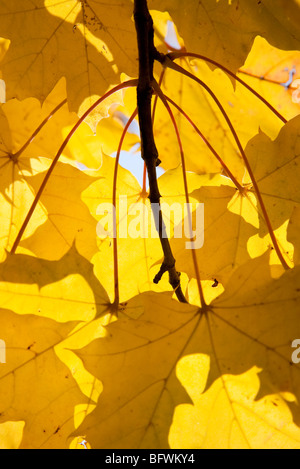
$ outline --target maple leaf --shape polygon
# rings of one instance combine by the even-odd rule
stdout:
[[[249,255],[253,258],[270,249],[270,239],[266,222],[261,212],[255,193],[251,191],[250,185],[245,193],[239,193],[229,181],[225,184],[225,179],[221,176],[193,176],[188,179],[188,184],[191,195],[205,205],[204,246],[197,251],[201,279],[216,279],[222,283],[226,282],[234,269],[246,262]],[[293,262],[293,248],[287,238],[287,226],[295,207],[299,207],[299,186],[297,182],[300,176],[298,160],[299,156],[299,116],[293,119],[282,128],[277,138],[273,141],[261,132],[248,143],[246,151],[266,207],[273,228],[282,250],[291,263]],[[186,254],[184,239],[172,239],[172,245],[179,269],[187,273],[191,277],[195,276],[195,271],[192,256]],[[161,179],[162,191],[164,182],[169,176],[167,172]],[[169,203],[173,203],[174,197],[169,190]],[[278,263],[272,255],[272,263]],[[226,232],[222,230],[222,226],[227,226]],[[291,181],[287,187],[285,180]],[[247,186],[247,178],[245,178],[245,189]],[[181,185],[182,195],[185,190]],[[177,181],[177,191],[180,186]],[[167,188],[171,186],[169,181]],[[163,195],[168,194],[166,190]]]
[[[15,448],[300,448],[299,369],[293,348],[299,329],[299,109],[297,83],[299,75],[298,0],[251,2],[236,0],[174,2],[149,0],[150,18],[146,1],[117,0],[112,4],[91,0],[59,2],[55,0],[4,0],[0,6],[1,35],[0,42],[1,78],[1,101],[8,101],[0,107],[0,398],[0,447]],[[119,167],[121,149],[137,149],[139,144],[145,161],[139,183],[129,171]],[[178,229],[190,226],[205,243],[196,250],[186,231],[178,237]],[[161,204],[163,223],[153,223],[150,201]],[[186,204],[204,204],[204,225],[198,226],[197,210],[187,211]],[[179,44],[168,44],[172,27]],[[157,179],[156,163],[162,166],[164,174]],[[116,219],[106,213],[116,207]]]
[[[136,75],[136,46],[134,25],[131,20],[132,6],[130,1],[103,4],[93,0],[76,1],[58,3],[52,0],[41,0],[29,1],[9,0],[1,3],[0,9],[1,27],[1,34],[12,43],[2,63],[2,75],[7,84],[8,98],[15,97],[22,99],[29,96],[34,96],[43,101],[59,79],[64,75],[67,80],[67,90],[71,110],[77,110],[84,100],[95,95],[101,96],[111,84],[118,82],[120,71],[126,72],[130,75]]]
[[[131,173],[120,166],[118,172],[118,181],[116,193],[116,214],[117,218],[116,225],[118,231],[117,252],[122,254],[118,256],[119,293],[121,304],[140,292],[155,288],[152,278],[149,273],[150,267],[161,259],[161,249],[158,237],[152,238],[149,226],[151,219],[151,210],[149,200],[147,199],[148,193],[143,194],[141,186]],[[110,227],[106,225],[106,213],[107,205],[111,207],[113,199],[113,181],[112,176],[116,163],[114,158],[103,155],[103,163],[100,171],[101,176],[83,192],[82,199],[89,208],[90,212],[98,222],[97,227],[98,238],[97,242],[98,250],[92,260],[96,274],[112,299],[114,294],[114,279],[113,274],[114,266],[112,214],[110,218]],[[95,239],[96,230],[91,238]],[[109,277],[106,272],[112,273]]]
[[[246,81],[252,85],[252,90],[246,89],[245,84],[238,81],[233,85],[231,76],[225,67],[211,71],[204,58],[198,60],[191,54],[192,61],[187,59],[190,54],[183,52],[184,56],[178,61],[182,66],[209,85],[214,94],[218,97],[238,134],[239,140],[243,147],[261,130],[274,140],[285,120],[274,113],[276,107],[290,119],[299,113],[299,106],[293,102],[292,96],[293,88],[284,87],[282,82],[288,75],[286,71],[281,70],[281,63],[296,71],[299,58],[297,52],[283,51],[270,46],[266,41],[258,37],[249,55],[244,67],[239,70],[239,76],[246,77]],[[180,132],[180,136],[185,152],[185,166],[187,170],[201,173],[213,173],[222,170],[226,175],[226,170],[218,160],[216,154],[224,161],[238,181],[242,181],[245,173],[245,167],[233,136],[216,103],[200,85],[168,69],[163,71],[156,69],[156,80],[161,82],[161,88],[168,98]],[[158,100],[153,110],[154,134],[161,161],[161,166],[165,169],[172,169],[182,162],[172,123],[164,105]],[[134,90],[128,88],[124,93],[124,105],[119,106],[114,113],[115,117],[121,113],[125,119],[132,114],[135,105]],[[138,136],[127,140],[123,148],[128,149],[140,141]],[[109,132],[109,123],[99,122],[101,132]],[[253,89],[259,91],[262,98],[266,98],[265,103],[255,95]],[[269,55],[272,66],[268,72],[268,62],[263,59]],[[116,135],[119,128],[116,124],[112,137]],[[266,102],[275,104],[275,108],[266,106]],[[112,148],[108,145],[105,152],[113,152]],[[208,147],[207,141],[215,152]],[[182,50],[186,49],[183,43]],[[297,72],[294,77],[297,81]]]
[[[69,435],[74,428],[74,418],[80,421],[93,406],[96,383],[95,379],[84,372],[79,362],[71,356],[67,345],[77,346],[87,343],[100,333],[103,314],[109,310],[108,298],[92,271],[92,266],[72,248],[60,261],[47,261],[24,255],[16,255],[8,258],[0,267],[1,304],[6,306],[1,308],[1,337],[6,345],[6,363],[1,365],[0,375],[1,415],[1,422],[16,420],[25,422],[21,446],[27,448],[66,448]]]
[[[191,51],[197,50],[198,54],[203,54],[230,68],[234,73],[243,64],[249,52],[255,36],[259,35],[263,36],[273,45],[282,49],[299,49],[299,41],[297,37],[299,14],[298,2],[293,0],[289,2],[287,14],[285,1],[279,0],[269,0],[262,2],[249,2],[245,0],[220,1],[210,0],[203,2],[192,0],[185,1],[184,5],[179,1],[167,0],[163,1],[149,0],[149,8],[164,11],[168,11],[176,25],[179,33],[184,39],[187,49]]]
[[[299,115],[288,122],[282,129],[276,140],[272,141],[262,133],[251,140],[246,148],[246,152],[264,198],[268,213],[272,220],[275,229],[280,226],[289,219],[295,206],[299,206],[300,198],[299,186],[297,182],[299,180],[300,170],[299,160],[300,152],[299,126],[300,120]],[[289,180],[288,186],[283,182]]]
[[[26,310],[28,314],[42,315],[58,321],[65,321],[70,320],[68,314],[71,314],[71,320],[78,320],[82,319],[78,312],[90,318],[95,314],[99,317],[101,308],[98,312],[93,301],[96,297],[96,304],[100,306],[108,304],[108,298],[98,279],[94,276],[92,266],[88,261],[78,254],[74,245],[60,260],[54,261],[43,260],[32,256],[21,254],[7,257],[6,261],[0,264],[1,292],[2,304],[14,311],[21,313]],[[76,278],[68,280],[69,275],[79,278],[78,284],[82,283],[80,299],[73,288],[76,284]],[[53,308],[54,303],[70,305],[68,310],[65,306]],[[78,311],[72,309],[72,303],[78,303]],[[55,284],[51,289],[46,287],[50,284]],[[22,284],[26,286],[22,295]],[[45,309],[42,305],[45,301]],[[84,278],[85,282],[80,279]]]
[[[60,259],[71,247],[74,241],[77,247],[79,253],[90,259],[92,258],[97,249],[95,233],[96,233],[96,222],[90,214],[80,197],[82,192],[94,181],[94,178],[77,169],[62,163],[58,163],[53,174],[50,179],[45,188],[39,202],[45,214],[45,222],[41,224],[34,230],[30,222],[28,228],[33,233],[28,237],[24,233],[24,238],[20,244],[20,246],[24,247],[40,257],[48,260]],[[40,172],[34,176],[27,178],[28,183],[33,189],[36,194],[48,172]]]
[[[104,389],[96,408],[77,431],[84,434],[93,448],[203,448],[207,447],[256,448],[281,447],[300,448],[299,411],[293,404],[299,399],[299,368],[291,365],[291,339],[300,333],[298,317],[299,303],[299,268],[287,273],[278,280],[271,280],[267,257],[263,256],[244,265],[234,275],[225,293],[212,303],[211,307],[204,315],[196,307],[179,305],[164,294],[145,293],[128,302],[119,320],[107,327],[107,336],[96,340],[81,350],[77,352],[89,371],[103,381]],[[174,419],[170,429],[172,413],[175,409]],[[281,314],[284,301],[286,315]]]
[[[70,113],[67,106],[63,81],[61,81],[50,94],[41,107],[38,100],[31,98],[22,101],[10,100],[1,107],[0,118],[2,122],[1,129],[1,154],[0,179],[2,227],[1,237],[2,257],[4,249],[8,249],[12,244],[46,175],[48,168],[64,139],[62,128],[73,125],[79,120],[75,114]],[[80,199],[75,191],[81,191],[92,182],[92,178],[75,168],[68,168],[65,164],[59,163],[54,174],[50,180],[27,229],[25,237],[31,236],[38,226],[45,224],[39,231],[38,238],[33,247],[31,240],[27,244],[34,252],[50,258],[51,244],[57,244],[54,251],[56,257],[63,255],[71,246],[75,237],[80,237],[84,229],[96,230],[84,206],[80,207]],[[86,255],[91,257],[92,244],[88,247],[84,241],[82,246],[86,251]],[[75,164],[70,152],[65,158],[69,156],[71,164]],[[65,177],[70,182],[69,188],[66,184]],[[47,242],[47,235],[51,237],[51,241]],[[64,201],[64,197],[68,198],[68,202]],[[62,194],[65,187],[65,196]],[[42,246],[37,248],[41,242]]]
[[[42,105],[37,99],[31,98],[20,101],[16,99],[10,100],[1,105],[0,117],[1,121],[1,157],[2,161],[1,168],[8,166],[12,172],[12,169],[9,164],[15,163],[17,171],[19,168],[18,164],[23,168],[30,171],[31,167],[31,159],[37,159],[41,156],[49,158],[53,158],[56,152],[63,141],[62,127],[74,125],[78,118],[74,113],[70,113],[68,109],[64,80],[61,80],[44,101]],[[1,186],[1,190],[3,190],[5,179],[4,177]],[[49,135],[51,137],[48,142]]]
[[[200,173],[209,173],[220,172],[222,168],[221,164],[180,109],[182,109],[227,165],[236,178],[240,181],[243,179],[245,168],[238,149],[230,130],[216,104],[202,87],[197,83],[175,73],[171,70],[167,70],[164,75],[162,89],[166,96],[179,106],[178,110],[172,105],[172,109],[180,130],[180,135],[185,153],[186,169],[192,171]],[[203,61],[194,60],[192,67],[185,59],[181,59],[178,63],[208,84],[222,104],[238,134],[241,144],[245,147],[249,140],[257,134],[260,129],[274,139],[277,135],[283,123],[259,100],[240,83],[236,83],[234,91],[231,81],[222,70],[218,69],[211,71]],[[162,166],[166,169],[175,167],[181,162],[173,127],[168,114],[160,102],[155,113],[154,132],[162,161]]]
[[[202,228],[204,232],[204,242],[202,247],[196,250],[201,280],[212,280],[211,285],[216,278],[219,283],[225,284],[237,267],[247,262],[250,258],[247,248],[248,239],[256,235],[258,226],[258,216],[250,201],[245,197],[240,196],[233,185],[222,176],[216,175],[214,176],[201,176],[188,178],[191,200],[204,204],[204,225],[200,226],[195,218],[193,225],[193,230],[199,233]],[[179,270],[188,274],[189,278],[195,277],[194,263],[191,250],[187,251],[186,246],[186,239],[172,238],[171,244]],[[166,199],[171,204],[175,200],[173,194],[169,193]],[[166,174],[161,178],[163,190],[164,179],[168,179]],[[221,230],[223,226],[227,226],[226,231]],[[187,226],[187,219],[183,221]],[[218,244],[215,240],[218,235]],[[222,231],[222,237],[219,236]]]
[[[55,321],[43,318],[39,318],[35,315],[19,315],[7,310],[1,309],[1,335],[7,347],[7,363],[1,366],[0,374],[1,390],[1,413],[0,422],[12,420],[21,420],[25,422],[21,447],[30,448],[44,447],[61,448],[65,447],[65,441],[73,427],[73,420],[74,406],[79,403],[84,403],[86,399],[79,390],[69,370],[57,357],[54,351],[54,346],[75,327],[75,323],[67,323],[61,326]],[[56,377],[54,384],[53,377],[54,373]],[[66,402],[65,395],[69,395]]]
[[[243,79],[254,88],[263,96],[277,109],[285,115],[288,120],[299,114],[299,105],[293,97],[294,90],[292,85],[299,79],[300,75],[299,71],[300,55],[298,51],[284,51],[270,45],[264,38],[257,36],[245,63],[240,69]]]

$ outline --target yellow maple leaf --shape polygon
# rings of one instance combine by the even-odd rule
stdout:
[[[153,239],[150,234],[156,234],[155,229],[150,229],[151,215],[150,203],[147,198],[148,194],[143,192],[141,187],[136,179],[129,171],[119,166],[116,193],[116,223],[118,236],[117,243],[118,269],[120,302],[126,301],[139,292],[155,288],[153,281],[154,276],[150,275],[149,270],[154,263],[158,262],[162,255],[161,247],[157,236]],[[82,193],[82,199],[87,205],[92,215],[98,222],[94,235],[97,239],[98,251],[92,259],[96,274],[107,291],[112,301],[114,297],[114,288],[115,284],[114,273],[113,226],[112,213],[107,216],[107,210],[112,208],[113,196],[113,177],[116,160],[103,154],[103,162],[100,173],[101,177],[92,184]]]
[[[97,249],[96,240],[96,221],[90,214],[87,208],[80,198],[81,194],[94,180],[94,178],[71,166],[58,162],[54,172],[51,176],[39,201],[39,205],[44,213],[45,221],[34,228],[34,221],[29,222],[28,229],[31,235],[27,236],[25,231],[23,239],[20,243],[20,246],[25,248],[41,258],[52,260],[61,258],[71,247],[74,241],[79,253],[91,260]],[[48,172],[40,172],[34,176],[27,178],[28,182],[36,194]]]
[[[0,373],[1,391],[1,421],[20,420],[25,422],[21,446],[28,448],[47,447],[65,447],[65,442],[68,435],[73,428],[73,418],[74,406],[79,403],[84,403],[86,399],[79,390],[69,370],[57,357],[53,349],[56,344],[74,328],[75,323],[59,324],[52,320],[38,317],[34,315],[19,315],[7,310],[1,309],[1,334],[6,345],[7,363],[1,365]],[[65,393],[69,394],[66,402],[64,397]],[[52,380],[55,373],[56,379]]]
[[[69,112],[66,99],[65,84],[63,79],[49,95],[42,106],[36,98],[29,98],[23,101],[11,100],[1,106],[0,116],[1,124],[1,138],[0,151],[1,155],[0,174],[0,188],[2,228],[1,233],[1,259],[5,256],[4,251],[11,248],[26,217],[51,163],[64,140],[63,127],[73,126],[79,120],[75,114]],[[41,201],[34,212],[26,231],[25,238],[31,236],[37,227],[48,221],[50,228],[46,227],[45,235],[56,232],[56,242],[62,246],[60,250],[55,247],[56,256],[64,253],[70,248],[76,233],[79,237],[82,229],[81,224],[90,225],[92,221],[83,204],[80,212],[80,199],[75,196],[76,188],[83,190],[93,179],[75,168],[66,169],[66,165],[59,163],[56,170],[56,175],[52,176]],[[63,232],[62,224],[67,228],[63,215],[71,220],[76,211],[77,217],[71,237]],[[42,250],[38,250],[38,246],[32,247],[33,251],[46,254],[48,249],[48,258],[51,244],[42,236],[37,242],[44,240]],[[59,181],[65,171],[69,172],[69,182],[74,181],[74,187],[72,191]],[[69,206],[64,208],[63,199],[63,186],[67,198],[72,195],[76,208]],[[50,223],[51,210],[56,213]],[[76,165],[71,155],[70,164]],[[69,155],[64,155],[66,162]],[[59,207],[58,212],[55,207]]]
[[[7,448],[234,448],[300,448],[299,302],[299,115],[297,82],[299,58],[298,47],[299,0],[268,0],[250,3],[246,0],[171,1],[149,0],[149,7],[165,11],[153,11],[156,51],[149,33],[149,62],[155,59],[154,75],[162,90],[137,60],[135,20],[140,54],[144,44],[138,32],[140,2],[117,0],[111,5],[92,0],[4,0],[0,5],[1,35],[0,46],[2,101],[7,87],[8,101],[0,107],[0,447]],[[153,92],[154,137],[164,174],[158,180],[164,224],[160,241],[150,208],[145,165],[140,184],[130,172],[118,166],[121,147],[127,150],[141,141],[138,129],[127,125],[136,118],[137,96],[142,92],[144,77],[148,96]],[[178,27],[178,45],[168,44],[168,29]],[[176,280],[168,284],[168,269]],[[136,75],[139,64],[140,80],[127,78]],[[187,233],[194,228],[194,241]],[[185,206],[192,202],[191,215]],[[117,159],[106,156],[117,152]],[[152,129],[150,117],[146,131]]]
[[[15,97],[22,99],[31,95],[43,100],[63,75],[67,80],[67,89],[71,110],[77,110],[86,98],[93,99],[93,95],[102,95],[111,84],[118,83],[121,70],[135,76],[137,68],[134,24],[131,20],[132,5],[130,1],[123,2],[119,0],[113,4],[102,4],[93,0],[81,2],[74,0],[62,3],[51,0],[37,0],[33,2],[25,0],[2,1],[0,8],[1,34],[12,43],[2,63],[2,75],[7,84],[8,98]]]
[[[258,225],[258,215],[247,198],[238,195],[237,190],[229,180],[219,175],[209,176],[200,176],[188,178],[188,184],[191,197],[199,203],[204,204],[204,222],[202,227],[195,218],[192,229],[199,234],[203,229],[204,237],[204,244],[195,251],[197,257],[201,280],[210,280],[210,289],[215,279],[222,284],[226,284],[232,273],[236,268],[249,260],[250,256],[247,250],[247,243],[250,237],[257,233]],[[186,239],[172,238],[171,244],[176,260],[178,270],[188,273],[189,279],[195,277],[195,273],[192,252],[186,249]],[[161,179],[163,189],[164,180],[168,178],[167,172]],[[167,199],[170,203],[174,200],[171,194]],[[246,219],[241,218],[242,213],[247,213]],[[177,170],[178,179],[182,176]],[[223,230],[224,225],[227,229]]]
[[[92,272],[92,266],[72,248],[60,261],[43,261],[32,256],[20,255],[9,256],[0,268],[1,312],[1,339],[5,345],[6,355],[5,364],[1,360],[0,377],[0,393],[1,397],[0,414],[0,422],[19,421],[18,425],[24,423],[23,434],[15,433],[22,448],[67,448],[69,434],[94,407],[102,388],[97,379],[84,370],[80,361],[69,349],[86,345],[89,341],[102,335],[102,324],[106,316],[110,316],[110,309],[107,295]],[[16,444],[14,439],[5,443],[10,447]],[[7,430],[9,436],[10,429],[8,425]]]
[[[299,412],[295,404],[299,398],[299,366],[291,364],[291,341],[300,334],[298,317],[299,305],[299,268],[287,273],[278,280],[271,280],[267,257],[263,256],[246,264],[237,271],[224,294],[214,301],[207,311],[203,312],[192,306],[179,304],[162,294],[150,293],[140,295],[129,302],[119,320],[108,327],[109,336],[96,340],[77,352],[89,371],[103,381],[104,388],[96,408],[77,431],[83,433],[93,448],[265,448],[300,448],[300,431],[297,425]],[[285,315],[282,314],[282,300],[285,304]]]
[[[288,119],[292,118],[299,114],[299,103],[293,99],[294,88],[293,83],[299,79],[300,75],[299,67],[300,65],[300,53],[294,50],[286,51],[271,46],[264,38],[257,36],[245,63],[240,70],[242,78],[255,89]]]
[[[207,56],[228,67],[234,72],[243,64],[249,52],[256,35],[260,34],[276,47],[284,49],[299,49],[299,40],[297,36],[299,15],[299,6],[294,0],[288,4],[282,0],[269,0],[262,2],[249,2],[245,0],[235,0],[221,1],[209,0],[201,4],[194,0],[185,1],[184,6],[181,1],[167,0],[149,0],[149,8],[157,9],[162,11],[167,10],[178,28],[179,34],[183,37],[188,51],[196,51]]]
[[[262,133],[251,140],[246,149],[250,164],[253,169],[259,188],[265,203],[266,209],[274,230],[277,234],[283,250],[292,261],[290,246],[286,238],[287,223],[291,216],[295,207],[299,207],[300,198],[298,181],[299,175],[299,136],[298,132],[299,122],[299,115],[288,122],[282,129],[276,140],[272,141]],[[266,235],[266,226],[260,215],[260,227],[259,234],[261,238]],[[289,181],[287,185],[284,181]]]

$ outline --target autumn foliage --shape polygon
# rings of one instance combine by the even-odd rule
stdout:
[[[138,128],[137,89],[140,85],[137,37],[131,0],[104,2],[97,0],[1,0],[0,5],[0,233],[0,448],[151,448],[233,448],[300,449],[300,361],[294,359],[293,341],[300,338],[300,75],[300,0],[147,0],[154,27],[154,62],[151,115],[161,174],[157,181],[162,204],[178,206],[204,204],[204,245],[198,249],[186,249],[186,238],[174,236],[177,224],[196,223],[195,212],[182,212],[182,220],[176,220],[163,210],[163,218],[171,225],[167,242],[176,262],[174,269],[165,268],[166,252],[159,236],[121,236],[121,226],[147,227],[151,211],[146,167],[142,159],[138,176],[119,164],[121,155],[129,168],[143,147]],[[113,204],[117,209],[112,228],[119,236],[99,235],[103,204]],[[128,210],[118,210],[126,199]]]

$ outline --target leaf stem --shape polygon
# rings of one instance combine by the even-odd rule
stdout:
[[[116,217],[117,203],[117,199],[116,195],[117,193],[117,176],[118,172],[119,160],[123,142],[126,134],[130,125],[136,116],[137,114],[137,108],[131,116],[123,130],[119,143],[116,156],[114,172],[113,183],[113,188],[112,201],[114,209],[113,212],[113,250],[114,272],[114,300],[113,304],[117,307],[119,304],[119,287],[118,264],[117,239],[117,222]]]
[[[40,187],[31,206],[23,223],[20,229],[13,245],[10,252],[12,254],[14,254],[17,248],[27,226],[39,201],[41,196],[50,177],[63,151],[73,135],[81,124],[92,111],[107,98],[114,93],[124,88],[132,86],[136,86],[138,80],[134,79],[122,83],[116,86],[107,92],[92,105],[82,116],[73,127],[69,133],[60,147],[50,166]]]
[[[226,174],[232,181],[235,185],[237,189],[241,192],[243,191],[243,187],[241,185],[234,176],[228,167],[220,156],[203,134],[193,121],[185,112],[181,107],[170,98],[164,94],[165,99],[169,102],[184,116],[201,138],[219,162],[223,168]]]
[[[277,80],[271,79],[272,78],[267,78],[264,76],[259,76],[248,71],[244,70],[242,68],[238,70],[238,73],[257,79],[261,81],[265,81],[265,82],[277,85],[282,85],[282,83]]]
[[[184,185],[186,203],[188,208],[187,214],[188,216],[189,230],[191,236],[192,233],[192,220],[189,202],[189,194],[186,174],[186,170],[184,153],[181,139],[177,124],[173,114],[169,105],[166,98],[162,92],[158,84],[154,81],[154,89],[159,97],[163,103],[168,112],[172,122],[176,135],[180,151],[181,159],[182,170]],[[196,254],[195,249],[191,249],[192,256],[195,274],[196,279],[202,308],[206,308],[207,304],[206,304],[202,287],[197,257]]]
[[[12,156],[16,159],[21,155],[33,140],[36,136],[42,129],[50,119],[63,105],[67,103],[67,99],[64,99],[63,101],[56,106],[42,122],[35,130],[31,136],[19,150],[14,154]]]
[[[283,123],[287,123],[287,119],[278,112],[268,101],[249,85],[243,80],[234,73],[227,68],[221,64],[205,56],[199,54],[182,51],[172,52],[166,55],[172,60],[177,58],[188,57],[193,57],[210,63],[223,70],[227,74],[234,78],[267,106]],[[239,72],[244,73],[242,70]]]

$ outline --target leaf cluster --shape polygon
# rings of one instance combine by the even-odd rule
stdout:
[[[83,441],[91,448],[300,448],[300,365],[292,361],[293,341],[300,338],[300,169],[299,106],[297,80],[300,76],[299,0],[225,1],[147,0],[154,26],[154,41],[158,59],[154,63],[152,107],[153,132],[162,175],[157,179],[162,205],[204,204],[203,248],[187,250],[185,238],[175,237],[177,226],[191,222],[194,231],[197,227],[196,210],[176,220],[166,208],[162,210],[186,303],[180,302],[165,273],[154,282],[164,258],[158,235],[142,236],[149,226],[151,211],[146,167],[139,155],[142,143],[138,125],[136,93],[138,69],[138,54],[132,0],[101,2],[97,0],[3,0],[0,4],[0,71],[1,75],[0,142],[0,346],[5,345],[5,361],[0,348],[0,448],[84,448]],[[115,226],[118,237],[99,236],[100,204],[117,205]],[[125,219],[139,236],[119,236]],[[119,210],[126,196],[128,210]]]

